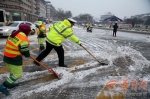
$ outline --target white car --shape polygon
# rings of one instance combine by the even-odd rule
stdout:
[[[98,27],[102,27],[101,23],[100,25],[99,23]]]
[[[30,22],[26,21],[12,21],[12,23],[7,26],[4,26],[0,27],[0,36],[8,36],[15,31],[19,29],[19,25],[22,24],[27,24],[31,26],[32,32],[29,34],[34,35],[36,33],[36,29],[35,25]]]
[[[36,21],[32,24],[37,25],[38,23],[38,21]]]

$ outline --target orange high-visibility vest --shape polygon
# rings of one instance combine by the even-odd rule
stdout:
[[[19,33],[13,38],[9,36],[7,40],[4,52],[4,56],[13,58],[14,57],[18,56],[18,55],[22,56],[22,55],[19,50],[19,47],[17,46],[19,46],[21,42],[26,41],[27,41],[29,45],[29,41],[26,35],[22,32],[21,32]]]
[[[38,36],[40,33],[41,28],[45,28],[44,33],[42,34],[46,34],[46,27],[43,23],[37,30]]]

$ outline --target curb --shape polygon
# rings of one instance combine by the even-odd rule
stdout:
[[[135,33],[142,34],[150,34],[150,32],[137,31],[133,31],[129,30],[118,29],[118,31],[125,32]],[[93,28],[106,30],[112,30],[113,32],[113,29],[112,28],[108,28],[98,27],[93,27]]]

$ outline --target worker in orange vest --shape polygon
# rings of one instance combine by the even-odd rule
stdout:
[[[37,36],[38,34],[38,39],[40,46],[39,50],[41,51],[45,49],[44,44],[45,39],[46,35],[46,27],[43,23],[42,21],[38,21],[37,27],[38,29],[37,34],[38,32]]]
[[[6,64],[9,69],[10,69],[10,75],[2,84],[1,86],[0,84],[0,92],[1,92],[6,95],[9,95],[10,94],[8,90],[9,89],[13,88],[14,87],[19,85],[19,83],[15,83],[21,76],[23,71],[22,67],[23,61],[23,56],[28,57],[30,57],[29,47],[29,43],[28,36],[31,30],[30,26],[26,24],[22,24],[18,27],[20,28],[15,32],[14,32],[8,37],[5,48],[4,52],[4,56],[3,60]]]

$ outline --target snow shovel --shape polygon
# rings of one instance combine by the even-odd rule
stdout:
[[[37,62],[39,65],[46,69],[50,72],[54,74],[59,80],[60,78],[57,73],[43,64],[38,61],[32,56],[30,56],[30,58]]]
[[[109,65],[107,63],[103,63],[101,62],[88,51],[83,45],[79,45],[83,47],[83,49],[85,49],[96,61],[99,62],[100,65]]]

